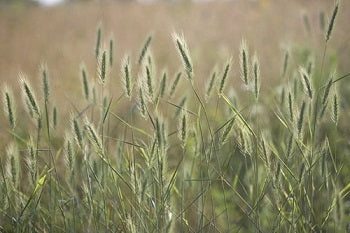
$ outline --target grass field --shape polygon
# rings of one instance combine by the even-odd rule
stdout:
[[[0,6],[0,68],[2,107],[0,130],[0,232],[350,232],[350,168],[349,119],[350,37],[348,23],[350,19],[350,2],[342,1],[338,9],[333,1],[246,1],[193,3],[79,3],[50,8],[16,6]]]

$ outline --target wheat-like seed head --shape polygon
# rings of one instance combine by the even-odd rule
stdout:
[[[319,116],[319,119],[322,119],[327,109],[328,103],[328,101],[326,101],[324,105],[323,103],[322,109]]]
[[[98,75],[99,79],[102,84],[105,84],[107,73],[107,53],[104,49],[98,61]]]
[[[104,153],[104,149],[100,138],[96,132],[95,128],[92,123],[91,124],[87,118],[86,118],[84,122],[85,122],[85,128],[87,132],[88,137],[93,145],[94,145],[97,151],[97,152],[102,154]]]
[[[299,112],[299,117],[297,123],[297,128],[299,137],[300,136],[302,132],[302,130],[304,119],[304,114],[305,116],[304,112],[305,112],[306,103],[307,102],[303,101]]]
[[[334,72],[329,79],[329,80],[325,88],[323,97],[322,102],[323,105],[325,105],[327,101],[331,87],[333,83],[333,77],[335,76]]]
[[[179,71],[176,75],[176,76],[172,84],[170,91],[170,98],[174,96],[175,92],[181,77],[182,73],[180,72]]]
[[[293,134],[291,134],[288,141],[287,149],[286,153],[286,157],[289,158],[292,153],[293,149]]]
[[[131,69],[130,59],[129,55],[125,55],[121,63],[122,65],[121,69],[121,73],[122,81],[125,93],[127,97],[131,98],[132,92],[132,86]]]
[[[97,95],[96,91],[97,93],[96,87],[94,84],[91,88],[92,96],[92,101],[95,106],[97,103]]]
[[[185,96],[187,95],[183,96],[180,102],[176,111],[175,110],[174,118],[175,118],[180,114],[183,109],[184,111],[184,107],[187,100],[187,96]]]
[[[36,154],[34,143],[32,138],[30,138],[27,144],[28,152],[29,156],[27,157],[26,158],[26,162],[29,169],[29,172],[32,183],[35,183],[37,179],[37,175],[38,171],[37,166],[37,152]]]
[[[163,148],[164,142],[162,135],[162,131],[161,127],[162,121],[162,117],[157,113],[156,112],[155,123],[156,137],[159,149]]]
[[[161,126],[161,131],[163,142],[163,147],[164,153],[167,149],[168,145],[168,135],[167,137],[168,131],[168,125],[166,121],[164,119]]]
[[[164,97],[166,90],[166,86],[167,82],[166,84],[167,78],[167,72],[165,69],[163,72],[162,79],[160,85],[159,91],[159,95],[162,99]]]
[[[290,91],[289,90],[288,97],[288,104],[289,114],[291,122],[295,121],[294,120],[294,107],[293,105],[294,99]]]
[[[27,100],[31,109],[36,115],[36,116],[40,117],[41,113],[40,112],[39,106],[37,102],[36,98],[32,89],[24,74],[20,74],[20,80],[23,96],[24,99],[28,99]]]
[[[96,45],[95,50],[95,58],[98,59],[100,55],[101,40],[102,34],[102,25],[100,24],[97,29]]]
[[[3,92],[4,98],[4,110],[11,128],[14,129],[14,128],[16,124],[16,115],[15,104],[12,92],[12,90],[11,90],[5,85]]]
[[[309,56],[307,62],[307,73],[310,78],[312,77],[313,70],[314,68],[314,62],[315,64],[314,59],[314,57],[313,56]]]
[[[72,134],[73,134],[76,141],[78,145],[82,150],[83,146],[83,134],[81,128],[77,119],[73,116],[71,118],[72,126],[71,124],[72,130]]]
[[[332,118],[333,122],[337,125],[338,124],[339,112],[339,105],[338,96],[336,92],[336,90],[333,96],[332,114]]]
[[[254,94],[256,99],[258,99],[260,90],[260,65],[259,60],[256,53],[255,53],[253,57],[253,62],[252,67],[253,67],[254,85]]]
[[[225,127],[221,137],[221,143],[224,143],[226,140],[228,136],[232,129],[234,122],[235,118],[233,116],[228,122]]]
[[[138,107],[140,111],[142,117],[146,117],[147,110],[146,106],[146,102],[142,87],[137,88],[139,89],[138,102]]]
[[[40,72],[42,75],[42,81],[44,97],[45,102],[49,102],[50,90],[49,86],[48,69],[46,64],[42,64],[40,68]]]
[[[211,74],[210,78],[207,83],[206,88],[205,98],[206,102],[208,101],[210,97],[214,86],[216,81],[216,77],[217,73],[216,68],[214,68]]]
[[[52,121],[53,125],[52,123],[54,129],[58,128],[57,127],[57,124],[58,120],[57,116],[58,112],[57,114],[57,108],[58,107],[54,106],[52,111],[53,111],[52,117]]]
[[[282,77],[285,77],[286,74],[288,69],[289,61],[289,50],[287,49],[285,50],[284,59],[282,71]]]
[[[221,95],[222,95],[222,94],[224,90],[228,74],[230,70],[230,67],[232,63],[232,58],[230,58],[226,63],[222,76],[219,87],[218,88],[218,94]]]
[[[6,153],[8,160],[7,168],[8,170],[8,174],[11,179],[12,182],[15,187],[18,185],[19,178],[20,176],[20,172],[19,155],[18,148],[16,144],[14,143],[10,143],[6,149]]]
[[[306,92],[310,99],[312,99],[313,95],[312,85],[310,79],[310,77],[306,70],[302,67],[299,68],[299,72],[301,76],[301,77],[305,92]]]
[[[335,20],[339,9],[339,1],[337,0],[334,7],[331,18],[330,19],[328,25],[328,27],[325,38],[326,40],[327,43],[331,37],[333,29],[335,24]]]
[[[182,147],[184,148],[186,144],[188,132],[188,128],[187,115],[186,111],[182,110],[181,113],[178,126],[179,138],[180,139],[182,143]]]
[[[248,59],[249,55],[247,45],[245,40],[243,38],[240,47],[240,60],[241,72],[242,80],[243,80],[245,85],[248,85],[249,79],[249,70],[248,66],[249,62]]]
[[[71,136],[70,133],[66,133],[65,138],[65,159],[66,165],[72,172],[74,169],[75,159],[75,155],[74,146],[72,142],[73,141]]]
[[[89,88],[89,82],[87,73],[86,69],[85,64],[82,63],[80,66],[80,70],[82,79],[82,86],[83,94],[86,100],[89,100],[89,93],[90,95]]]
[[[182,60],[183,64],[187,74],[189,80],[192,80],[193,76],[193,67],[191,59],[189,53],[188,47],[183,35],[180,35],[176,33],[173,33],[173,39],[176,47]]]
[[[138,64],[141,65],[142,65],[143,60],[147,53],[147,52],[152,40],[152,37],[153,36],[149,35],[146,40],[140,52],[139,58],[138,60]]]
[[[152,75],[151,70],[149,66],[147,64],[145,67],[145,71],[144,76],[146,80],[145,81],[147,85],[147,93],[149,96],[152,101],[154,97],[153,77],[153,73]]]
[[[114,62],[114,41],[113,36],[111,36],[109,42],[109,63],[110,67],[112,67]]]
[[[285,87],[283,86],[281,90],[280,97],[280,102],[281,106],[284,106],[285,102]]]

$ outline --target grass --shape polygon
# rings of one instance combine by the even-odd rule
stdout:
[[[347,117],[350,112],[347,102],[348,96],[346,86],[350,77],[349,71],[335,70],[337,60],[330,55],[333,30],[337,27],[336,14],[343,9],[337,7],[326,13],[331,16],[329,24],[323,27],[324,35],[319,37],[320,48],[292,46],[280,57],[282,66],[272,68],[281,71],[276,79],[280,88],[267,88],[269,79],[264,71],[267,57],[255,53],[247,38],[242,46],[237,42],[238,55],[218,60],[216,68],[206,74],[207,87],[203,85],[202,69],[184,35],[174,34],[170,50],[175,50],[170,62],[182,64],[178,72],[158,68],[153,52],[158,48],[153,37],[147,36],[141,49],[135,48],[136,53],[127,53],[119,66],[113,61],[115,49],[113,40],[104,41],[103,27],[99,26],[96,35],[92,69],[87,65],[81,65],[79,78],[81,85],[74,88],[81,98],[59,95],[51,85],[55,78],[50,76],[50,67],[42,65],[40,69],[40,85],[32,85],[23,73],[19,82],[22,104],[13,94],[14,86],[9,85],[2,89],[4,117],[7,121],[6,144],[2,150],[0,165],[0,230],[4,232],[343,232],[348,230],[350,220],[348,202],[350,192]],[[71,116],[67,119],[64,101],[72,102]],[[88,73],[89,68],[97,72]],[[116,93],[112,86],[120,89]],[[238,66],[231,60],[238,60]]]

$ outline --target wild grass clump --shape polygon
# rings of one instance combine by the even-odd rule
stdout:
[[[32,87],[25,75],[21,73],[19,85],[24,103],[16,105],[17,99],[9,86],[3,88],[3,109],[7,130],[3,129],[5,144],[0,160],[0,232],[9,232],[345,232],[349,223],[348,206],[350,188],[348,176],[348,133],[346,118],[350,111],[345,96],[348,73],[338,77],[334,64],[330,65],[325,46],[323,57],[316,50],[306,59],[299,59],[293,46],[281,54],[281,66],[268,68],[278,72],[279,88],[269,85],[262,61],[267,58],[256,53],[251,58],[244,39],[237,55],[238,65],[227,59],[220,72],[215,68],[205,77],[194,77],[195,70],[202,68],[193,66],[190,50],[182,35],[174,33],[173,41],[182,63],[177,72],[163,68],[159,74],[150,50],[152,36],[147,37],[137,57],[125,55],[120,59],[113,39],[109,39],[109,49],[103,48],[104,38],[100,25],[97,31],[95,54],[97,72],[88,75],[86,66],[81,66],[76,78],[81,81],[81,99],[77,100],[50,89],[50,78],[47,66],[40,68],[41,93]],[[337,1],[326,32],[326,44],[330,40],[339,6]],[[72,105],[71,114],[68,118],[60,111],[68,98]],[[121,62],[119,69],[115,67],[119,58]],[[122,79],[120,83],[114,77]],[[20,114],[26,110],[29,114]]]

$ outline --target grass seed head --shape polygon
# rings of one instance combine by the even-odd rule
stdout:
[[[294,99],[290,91],[288,94],[288,102],[289,114],[291,122],[295,121],[294,120],[294,109],[293,105],[295,104],[293,104],[294,100],[292,99]]]
[[[227,123],[222,134],[221,141],[221,143],[224,143],[226,140],[228,136],[232,129],[234,122],[235,118],[234,117],[230,119]]]
[[[332,114],[332,118],[333,122],[337,125],[338,123],[339,111],[339,107],[338,96],[336,92],[333,96]]]
[[[146,107],[146,103],[145,98],[142,87],[139,87],[138,103],[138,107],[140,111],[142,117],[146,117],[147,110]]]
[[[42,81],[44,97],[45,102],[49,102],[50,90],[49,85],[48,70],[46,65],[44,64],[42,64],[40,69],[41,71],[42,77]]]
[[[96,131],[92,123],[91,124],[87,118],[85,120],[85,128],[87,132],[88,137],[91,142],[95,147],[98,153],[104,154],[104,149],[101,140],[96,132]]]
[[[310,99],[312,99],[313,95],[313,93],[312,86],[309,74],[307,72],[304,68],[300,67],[299,70],[299,74],[300,72],[301,77],[305,92],[306,92]]]
[[[9,88],[5,86],[3,93],[4,93],[4,110],[6,115],[8,119],[9,124],[12,129],[14,129],[16,124],[16,116],[15,105],[13,96],[12,92]]]
[[[106,80],[107,68],[106,62],[107,56],[107,52],[104,50],[101,55],[98,65],[98,70],[99,68],[98,75],[100,80],[102,84],[104,84]]]
[[[161,98],[163,98],[166,90],[166,83],[167,77],[167,73],[165,70],[163,73],[162,79],[160,85],[160,89],[159,94]]]
[[[97,60],[100,54],[101,41],[102,33],[102,27],[103,26],[99,25],[97,31],[96,45],[95,50],[95,57]]]
[[[305,113],[304,115],[306,104],[306,103],[307,102],[303,101],[299,112],[299,116],[297,124],[298,135],[300,136],[301,135],[304,119],[304,117]]]
[[[174,96],[176,90],[182,74],[183,73],[179,72],[176,74],[176,76],[172,84],[170,91],[170,98]]]
[[[218,90],[219,95],[223,95],[222,94],[224,90],[227,78],[230,68],[232,61],[231,57],[227,62],[224,69],[220,83]]]
[[[54,105],[53,110],[52,121],[54,129],[58,128],[57,127],[57,120],[58,122],[57,115],[57,107],[55,106]]]
[[[82,84],[83,94],[86,100],[89,100],[89,83],[86,69],[84,64],[82,64],[80,70],[81,70]]]
[[[336,1],[332,14],[332,15],[329,21],[327,30],[325,38],[326,40],[327,43],[331,37],[332,33],[335,23],[336,18],[339,8],[339,1]]]
[[[282,77],[285,77],[286,74],[288,69],[289,59],[289,52],[287,48],[285,51],[284,58],[284,60],[282,72]]]
[[[72,142],[72,137],[68,134],[66,134],[65,141],[65,161],[67,166],[71,171],[74,170],[75,159],[75,155],[74,146]]]
[[[178,127],[179,137],[182,143],[182,147],[184,148],[186,144],[188,131],[187,113],[183,110],[181,113]]]
[[[153,74],[152,74],[149,66],[147,64],[145,67],[145,75],[147,87],[147,91],[149,96],[151,99],[152,101],[154,97],[153,77]]]
[[[148,36],[140,52],[139,58],[138,60],[138,64],[141,65],[142,65],[143,60],[145,56],[147,53],[147,51],[150,45],[152,40],[152,36],[150,36],[152,35]]]
[[[322,104],[325,105],[327,101],[331,87],[333,83],[333,80],[334,74],[332,74],[325,88],[324,93],[322,100]]]
[[[182,111],[184,110],[184,106],[185,106],[187,100],[187,96],[185,96],[187,95],[183,96],[180,102],[176,111],[175,110],[174,118],[178,117],[181,112]]]
[[[31,109],[36,115],[36,116],[40,116],[40,109],[33,91],[29,83],[25,78],[23,74],[22,74],[20,79],[21,81],[21,85],[22,89],[23,97],[28,100],[29,106]]]
[[[131,98],[132,92],[132,87],[131,74],[131,70],[130,57],[127,55],[123,58],[122,63],[121,71],[122,81],[125,93],[127,97]]]
[[[205,96],[205,100],[208,101],[210,97],[214,86],[216,81],[216,70],[215,67],[211,74],[209,81],[207,84],[206,92]]]
[[[190,57],[188,48],[185,40],[182,34],[181,37],[179,34],[175,33],[173,33],[173,39],[175,43],[177,49],[181,58],[185,69],[188,77],[188,79],[192,80],[193,76],[193,67],[192,62]]]
[[[253,59],[253,67],[254,83],[254,94],[256,99],[258,99],[260,90],[260,66],[258,58],[256,54],[254,54]]]
[[[109,42],[109,63],[110,67],[112,67],[114,62],[114,40],[111,36],[111,38]]]
[[[249,79],[249,74],[248,61],[248,57],[249,57],[247,45],[245,40],[243,39],[240,46],[240,57],[241,75],[245,85],[248,85]]]
[[[83,134],[80,126],[78,120],[74,117],[72,117],[72,129],[74,137],[77,143],[82,150],[83,147]]]

